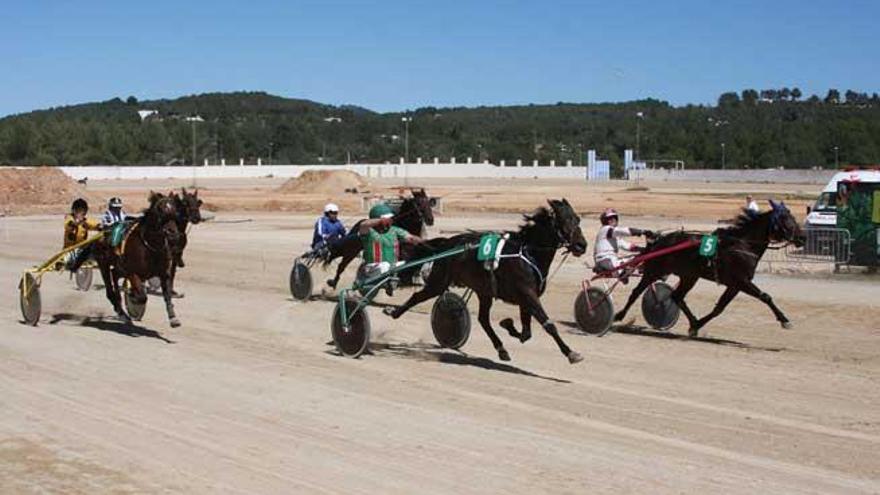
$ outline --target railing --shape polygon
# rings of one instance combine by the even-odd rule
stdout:
[[[769,271],[779,270],[796,271],[814,271],[822,265],[826,265],[836,271],[839,266],[848,264],[851,256],[851,238],[849,230],[837,228],[813,228],[805,230],[805,244],[801,247],[790,244],[781,249],[767,251],[761,261]]]

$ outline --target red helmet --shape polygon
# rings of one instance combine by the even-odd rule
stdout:
[[[607,208],[599,215],[600,222],[604,225],[608,224],[611,218],[618,218],[618,215],[615,209],[611,208]]]

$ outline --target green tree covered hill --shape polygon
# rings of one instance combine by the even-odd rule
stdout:
[[[532,160],[582,163],[585,150],[592,148],[618,165],[624,149],[638,146],[642,159],[682,159],[691,167],[720,168],[724,142],[724,162],[728,168],[835,166],[835,148],[840,164],[870,164],[880,162],[880,97],[852,91],[829,90],[827,96],[803,98],[800,89],[750,90],[722,94],[715,106],[674,106],[652,99],[620,103],[570,104],[453,108],[421,108],[407,113],[378,113],[355,106],[334,106],[254,92],[200,94],[171,100],[137,101],[134,97],[42,110],[0,119],[0,165],[191,164],[195,145],[196,161],[225,159],[234,164],[242,157],[252,163],[258,156],[271,163],[327,163],[396,161],[405,153],[403,116],[409,116],[409,157],[430,160],[434,157],[498,161]],[[154,109],[155,114],[143,119],[137,112]],[[191,122],[196,115],[204,121]]]

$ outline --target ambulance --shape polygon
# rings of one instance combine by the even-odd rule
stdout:
[[[838,183],[843,182],[859,182],[880,183],[880,169],[869,170],[865,169],[849,169],[835,174],[824,188],[813,205],[807,207],[807,215],[805,221],[805,227],[806,231],[817,229],[831,229],[836,228],[837,220]]]

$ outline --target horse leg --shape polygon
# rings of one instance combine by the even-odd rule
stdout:
[[[357,253],[351,255],[349,254],[343,254],[342,260],[338,266],[334,278],[327,280],[327,285],[335,289],[340,279],[342,274],[347,267],[350,263],[357,255]]]
[[[395,308],[387,308],[383,311],[394,319],[398,318],[412,307],[425,301],[438,296],[448,289],[450,284],[449,269],[447,264],[442,264],[442,267],[435,264],[428,279],[422,289],[414,293],[401,305]]]
[[[739,289],[734,287],[728,287],[719,299],[711,312],[698,320],[696,327],[697,332],[710,321],[722,313],[726,307],[735,297],[739,293]]]
[[[624,308],[614,315],[614,321],[622,321],[631,307],[638,299],[642,294],[657,278],[651,277],[643,276],[638,284],[631,293]]]
[[[560,350],[568,359],[571,364],[577,363],[583,360],[583,356],[577,352],[571,350],[563,340],[559,334],[555,324],[548,316],[544,310],[537,295],[531,290],[525,294],[526,299],[525,305],[531,315],[535,317],[549,335],[553,338]]]
[[[173,284],[168,274],[162,274],[160,277],[160,281],[164,300],[169,321],[171,327],[178,327],[182,324],[176,316],[172,299],[172,290]]]
[[[684,300],[685,296],[693,287],[699,279],[699,275],[689,275],[687,276],[680,276],[680,280],[678,285],[671,295],[672,299],[684,313],[688,319],[689,323],[689,333],[690,337],[696,337],[698,330],[698,320],[692,312]]]
[[[131,323],[131,320],[122,306],[121,301],[121,296],[118,284],[118,279],[112,268],[104,264],[99,264],[100,269],[103,281],[104,280],[106,296],[111,303],[118,317],[126,323]]]
[[[501,326],[506,329],[511,336],[518,339],[523,344],[531,338],[531,320],[532,316],[529,312],[528,308],[524,306],[519,306],[521,325],[522,323],[522,331],[518,332],[511,318],[506,318],[500,322]]]
[[[478,292],[479,307],[478,320],[481,326],[489,338],[497,352],[500,360],[505,361],[510,361],[510,356],[504,347],[503,344],[491,326],[490,315],[490,311],[492,304],[492,296]]]
[[[134,301],[140,304],[144,304],[147,300],[146,289],[143,282],[139,276],[135,274],[131,274],[128,278],[129,284],[131,288],[132,296]]]
[[[790,321],[785,315],[775,304],[771,296],[760,289],[751,281],[745,281],[740,288],[743,292],[764,302],[771,310],[774,314],[776,318],[784,329],[789,329],[793,327]]]

